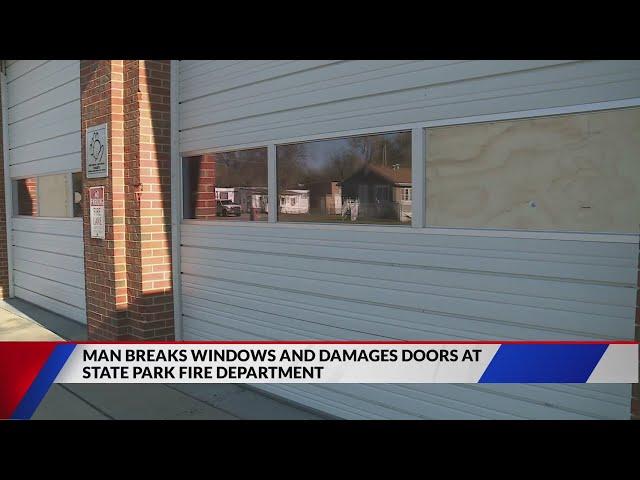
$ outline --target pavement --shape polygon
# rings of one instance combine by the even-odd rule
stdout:
[[[329,418],[318,413],[263,393],[245,385],[233,384],[53,384],[32,418],[39,420],[106,420],[111,419],[134,420],[238,420],[316,420]],[[86,340],[86,326],[18,299],[0,300],[0,341],[41,341]]]
[[[63,338],[44,327],[33,320],[27,315],[23,313],[12,305],[3,301],[0,305],[0,341],[62,341]]]

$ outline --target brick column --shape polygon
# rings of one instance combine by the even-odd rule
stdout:
[[[85,131],[87,127],[103,123],[108,123],[109,178],[85,179],[84,237],[88,333],[91,340],[158,340],[173,339],[173,310],[171,285],[170,126],[170,61],[109,60],[105,61],[81,61],[82,154],[85,159]],[[105,185],[105,240],[91,239],[87,188]]]
[[[635,340],[640,342],[640,254],[639,252],[638,261],[637,290],[636,299],[635,332]],[[635,420],[640,420],[640,384],[637,383],[632,386],[631,418]],[[640,358],[639,360],[639,369],[640,367]]]
[[[0,299],[8,298],[9,294],[8,261],[7,227],[6,218],[5,190],[4,175],[4,168],[0,168]],[[2,111],[3,99],[0,92],[0,160],[4,162],[3,142],[2,115]],[[5,73],[0,73],[1,76]]]
[[[193,169],[193,174],[197,175],[197,181],[194,202],[195,218],[203,220],[214,219],[216,215],[215,180],[215,155],[211,154],[201,155],[198,160],[194,162]]]
[[[125,223],[124,146],[123,137],[124,129],[123,106],[123,60],[103,60],[99,61],[81,61],[81,143],[84,186],[83,212],[86,298],[88,334],[90,340],[113,340],[124,338],[129,334],[127,310]],[[109,174],[108,178],[90,179],[86,178],[86,146],[85,133],[87,128],[107,122]],[[105,186],[105,240],[90,238],[88,188],[94,186]]]
[[[173,313],[171,249],[170,108],[170,61],[128,60],[125,64],[125,145],[127,173],[127,222],[126,226],[127,242],[127,277],[129,304],[129,317],[132,337],[144,339],[172,340],[174,336]]]

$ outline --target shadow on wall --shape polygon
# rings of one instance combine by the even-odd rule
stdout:
[[[128,295],[129,321],[132,335],[143,338],[174,339],[173,300],[171,252],[171,180],[170,93],[170,61],[139,60],[131,62],[138,66],[137,106],[131,114],[138,117],[138,149],[137,168],[133,168],[136,178],[135,185],[127,186],[128,196],[133,196],[139,203],[127,217],[134,219],[138,216],[138,221],[127,222],[128,236],[132,241],[127,240]],[[138,193],[131,189],[138,190],[138,184],[142,191]],[[150,130],[144,125],[151,124]],[[134,165],[137,159],[132,158]]]
[[[174,335],[171,251],[170,61],[149,60],[83,61],[81,77],[84,128],[89,120],[91,125],[109,121],[112,140],[109,144],[110,156],[110,178],[86,181],[84,187],[110,184],[112,209],[107,205],[107,220],[112,214],[113,226],[107,225],[107,241],[90,239],[88,207],[85,216],[85,256],[87,291],[88,338],[92,340],[172,340]],[[105,99],[102,105],[84,103],[85,99],[98,96]],[[105,73],[110,74],[107,81],[103,80]]]
[[[37,216],[38,211],[37,194],[37,182],[36,178],[27,178],[23,179],[16,180],[17,198],[17,211],[18,215],[33,216]]]

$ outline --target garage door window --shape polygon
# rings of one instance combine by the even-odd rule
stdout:
[[[386,224],[409,225],[411,220],[411,201],[400,202],[403,190],[411,187],[411,131],[352,137],[277,146],[277,182],[280,202],[278,221],[359,224]]]
[[[45,217],[58,218],[78,217],[82,216],[82,172],[75,172],[18,179],[13,181],[14,195],[14,214],[21,216]]]
[[[83,177],[82,172],[76,172],[72,174],[73,194],[73,217],[82,217],[83,213],[83,183],[82,181]]]
[[[640,194],[640,108],[624,109],[467,125],[427,128],[427,224],[431,226],[460,227],[482,227],[516,229],[638,233]]]
[[[14,181],[14,203],[17,215],[28,216],[37,216],[38,201],[37,196],[37,181],[35,177],[31,177]]]
[[[267,148],[254,149],[210,154],[183,158],[183,215],[186,219],[233,221],[266,221],[268,216],[267,187]]]

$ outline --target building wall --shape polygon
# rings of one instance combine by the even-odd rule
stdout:
[[[87,127],[107,122],[109,139],[109,178],[86,179],[87,186],[105,186],[106,235],[104,240],[90,238],[88,207],[84,211],[84,234],[88,308],[89,339],[120,340],[130,339],[153,340],[174,339],[171,273],[170,155],[169,61],[136,60],[83,60],[81,70],[83,135]]]
[[[340,61],[320,60],[198,61],[180,61],[180,139],[182,152],[249,144],[357,129],[381,127],[433,120],[607,101],[640,96],[640,63],[636,61],[548,61],[544,60],[466,61],[443,60],[429,61],[386,60]]]
[[[430,233],[401,227],[347,228],[312,225],[223,225],[212,222],[195,222],[182,225],[182,293],[185,340],[304,340],[308,339],[347,340],[443,339],[448,340],[482,339],[501,340],[527,339],[546,340],[633,339],[637,269],[629,266],[639,253],[635,244],[509,238],[508,234],[492,237]],[[262,385],[265,389],[345,418],[629,418],[631,385],[308,385],[304,386]]]
[[[13,275],[15,296],[82,323],[86,323],[86,301],[82,231],[82,223],[76,218],[59,218],[18,217],[12,219],[13,256],[14,271]]]
[[[199,220],[182,224],[181,260],[184,339],[610,339],[638,338],[640,323],[638,236],[541,237],[508,230],[491,233],[388,227],[221,223]],[[180,67],[180,153],[191,153],[363,129],[468,116],[640,97],[639,62],[605,61],[464,61],[182,61]],[[173,328],[169,191],[169,89],[169,61],[95,60],[65,64],[37,61],[15,64],[12,91],[24,95],[22,78],[39,69],[61,80],[60,96],[76,83],[82,94],[63,105],[49,103],[63,98],[42,88],[33,101],[26,97],[15,108],[16,120],[30,128],[11,128],[12,141],[46,145],[44,150],[25,145],[9,155],[12,175],[41,174],[82,159],[85,128],[105,122],[109,125],[110,178],[85,182],[106,187],[107,239],[90,239],[86,194],[83,236],[69,228],[59,249],[85,253],[65,265],[73,282],[85,283],[90,340],[172,339]],[[628,418],[632,393],[629,385],[510,385],[500,386],[452,385],[262,385],[265,390],[345,418]],[[16,234],[50,235],[51,224],[17,221]],[[46,112],[29,120],[29,109],[46,105],[70,114],[62,122],[52,122]],[[70,130],[73,109],[82,107],[82,131]],[[78,151],[68,151],[55,138],[74,139],[77,134]],[[639,416],[638,385],[633,386],[632,414]],[[80,298],[69,291],[59,290],[60,298]],[[0,288],[5,289],[0,258]],[[69,72],[80,66],[78,79]],[[17,247],[29,245],[19,237]]]
[[[640,253],[638,259],[637,291],[636,300],[635,330],[635,340],[640,342]],[[632,419],[640,420],[640,383],[637,383],[632,386],[632,408],[631,406]],[[639,359],[639,370],[640,368],[640,357]]]
[[[633,339],[636,332],[638,235],[531,233],[505,229],[488,231],[348,225],[252,224],[185,221],[181,227],[181,269],[184,339],[266,339],[536,339]],[[629,99],[640,97],[640,61],[180,61],[179,66],[180,152],[190,154],[319,138],[413,127],[417,123]],[[630,418],[631,385],[262,385],[265,390],[344,418]]]
[[[33,212],[50,217],[30,216],[13,219],[14,284],[16,295],[63,315],[88,324],[89,339],[115,340],[128,338],[165,340],[173,338],[173,301],[171,279],[170,105],[170,70],[168,61],[139,60],[7,61],[9,171],[12,177],[24,179],[25,192],[61,201],[37,205]],[[84,169],[85,135],[87,127],[106,123],[108,133],[109,177],[87,180],[85,170],[83,218],[52,218],[73,215],[70,173]],[[88,188],[94,186],[105,187],[106,239],[93,239],[90,235]]]
[[[90,211],[88,197],[85,193],[83,213],[83,234],[85,254],[88,336],[91,340],[113,340],[130,335],[127,313],[126,242],[125,221],[124,113],[123,60],[83,61],[80,75],[82,115],[82,158],[86,157],[86,128],[107,123],[108,139],[109,177],[100,179],[87,179],[86,166],[82,161],[86,193],[92,186],[105,186],[105,240],[92,239],[90,233]]]
[[[8,235],[10,234],[7,229],[7,223],[5,195],[5,180],[4,167],[0,171],[0,300],[9,297],[9,273],[8,250]],[[2,116],[6,99],[3,98],[3,92],[0,90],[0,158],[4,164],[4,138],[2,125],[4,125]],[[5,75],[2,71],[0,75]]]
[[[80,169],[80,60],[21,60],[19,61],[7,61],[7,93],[8,99],[9,163],[11,177],[27,177],[67,171],[76,171]]]
[[[169,340],[174,338],[171,246],[170,123],[169,95],[170,91],[170,61],[152,60],[124,60],[124,121],[126,220],[126,253],[128,312],[130,335],[135,338],[144,339]]]
[[[82,223],[80,218],[74,218],[70,198],[69,174],[81,171],[80,144],[80,62],[76,60],[6,60],[6,94],[8,145],[8,169],[12,180],[20,179],[23,187],[18,193],[28,195],[34,207],[27,212],[11,212],[27,214],[15,216],[12,222],[13,280],[15,296],[32,302],[40,306],[82,322],[86,322],[83,257]]]

